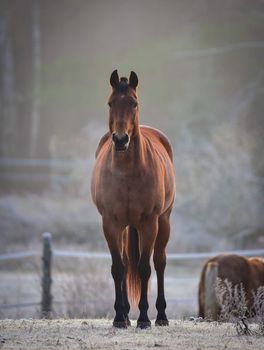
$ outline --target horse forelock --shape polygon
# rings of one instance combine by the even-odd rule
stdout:
[[[126,77],[121,77],[120,81],[117,87],[117,91],[120,93],[124,93],[128,91],[129,87],[128,80]]]
[[[137,94],[130,86],[127,79],[128,78],[122,77],[120,80],[119,84],[117,86],[112,92],[109,99],[112,100],[112,98],[120,97],[123,98],[127,96],[131,96],[133,99],[137,100],[138,98]]]
[[[128,84],[128,79],[125,77],[121,77],[120,80],[120,82],[124,82]]]

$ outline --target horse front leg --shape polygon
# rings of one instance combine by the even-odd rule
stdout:
[[[151,273],[150,261],[150,257],[152,253],[154,244],[157,234],[158,227],[158,223],[156,218],[155,218],[144,223],[141,227],[139,231],[139,235],[140,249],[141,252],[138,267],[139,274],[141,282],[141,292],[139,304],[140,315],[137,321],[137,327],[142,329],[150,327],[151,323],[148,317],[148,310],[149,306],[148,301],[148,284]]]
[[[104,233],[108,244],[112,259],[111,273],[114,280],[115,288],[115,300],[114,307],[116,314],[113,323],[114,326],[118,328],[126,328],[127,326],[126,312],[124,304],[122,287],[125,276],[125,266],[123,262],[122,255],[122,229],[119,229],[110,224],[105,220],[103,224]]]
[[[156,271],[157,277],[157,298],[156,302],[157,316],[156,320],[155,325],[160,326],[165,326],[169,325],[169,323],[165,312],[166,306],[165,294],[164,289],[164,273],[166,265],[166,254],[165,249],[169,238],[170,232],[169,213],[162,215],[159,219],[159,227],[157,237],[155,242],[153,259],[154,261],[154,266]]]
[[[126,328],[128,324],[127,321],[127,313],[125,309],[124,301],[123,296],[123,283],[125,275],[125,267],[120,256],[116,252],[112,253],[111,251],[112,259],[112,264],[111,271],[115,286],[115,302],[114,307],[116,314],[113,323],[114,326],[118,328]]]

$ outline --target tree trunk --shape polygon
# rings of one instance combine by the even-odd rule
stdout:
[[[39,95],[41,84],[41,43],[40,20],[40,11],[39,0],[35,0],[33,3],[32,12],[32,36],[33,58],[33,88],[32,113],[31,124],[30,147],[30,157],[35,158],[37,155],[37,147],[39,134],[40,114],[40,93]]]
[[[16,126],[17,118],[16,101],[15,78],[14,60],[12,40],[9,29],[10,14],[9,11],[5,11],[0,18],[0,50],[2,53],[0,57],[0,61],[2,74],[1,79],[1,127],[1,155],[4,157],[10,157],[15,155],[16,147]]]

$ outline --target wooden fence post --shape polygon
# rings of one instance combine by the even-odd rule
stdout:
[[[42,308],[42,317],[50,317],[50,316],[52,309],[52,299],[51,288],[52,280],[51,276],[52,254],[51,240],[52,236],[51,233],[46,232],[42,234],[43,245],[42,268],[43,269],[42,276],[42,300],[41,304]]]

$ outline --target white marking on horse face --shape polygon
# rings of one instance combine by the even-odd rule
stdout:
[[[121,95],[120,98],[120,99],[124,99],[125,97],[125,95]]]

